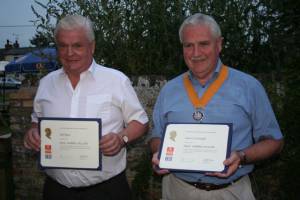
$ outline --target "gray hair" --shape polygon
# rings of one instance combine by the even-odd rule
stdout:
[[[213,17],[201,13],[197,13],[185,19],[181,25],[179,29],[179,38],[181,43],[183,42],[182,39],[182,33],[184,29],[187,25],[205,25],[209,26],[214,37],[217,37],[215,38],[221,37],[221,31],[219,26]]]
[[[91,42],[95,40],[95,36],[93,28],[93,24],[89,18],[81,16],[82,15],[68,15],[60,20],[56,26],[55,30],[54,31],[54,36],[56,43],[57,37],[57,35],[60,30],[73,30],[79,28],[81,28],[85,29],[87,38]]]

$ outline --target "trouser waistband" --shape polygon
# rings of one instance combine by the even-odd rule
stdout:
[[[104,185],[119,178],[123,176],[126,177],[125,171],[122,171],[121,173],[109,179],[99,183],[92,185],[89,186],[75,187],[67,188],[69,189],[71,190],[81,192],[79,191],[84,191],[97,187],[101,185]],[[53,179],[51,177],[47,176],[48,179],[64,187],[67,187],[63,185],[62,185]]]
[[[183,181],[188,184],[193,186],[199,189],[206,190],[206,191],[215,190],[223,189],[227,187],[240,180],[243,176],[240,177],[233,181],[229,183],[221,184],[217,185],[217,184],[208,183],[194,182],[190,182],[180,179]]]

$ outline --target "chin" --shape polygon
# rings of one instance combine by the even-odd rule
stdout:
[[[70,63],[66,66],[68,66],[68,68],[72,70],[80,68],[81,64],[80,66],[78,63]]]
[[[192,71],[196,73],[200,73],[206,70],[206,66],[201,66],[203,65],[199,66],[195,66],[191,69],[194,69]]]

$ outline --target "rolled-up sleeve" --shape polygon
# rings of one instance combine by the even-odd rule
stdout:
[[[128,80],[130,79],[126,79],[122,85],[122,90],[121,90],[123,98],[122,103],[122,107],[121,107],[124,119],[127,124],[132,121],[135,120],[143,124],[147,123],[149,120],[146,113],[139,100],[133,87],[132,86],[130,81]]]

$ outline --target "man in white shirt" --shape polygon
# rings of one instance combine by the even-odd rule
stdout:
[[[59,200],[57,199],[72,200],[81,199],[85,200],[92,199],[123,200],[130,199],[130,191],[124,171],[126,167],[126,143],[133,141],[141,136],[147,131],[148,125],[148,118],[138,99],[129,79],[122,72],[99,65],[93,60],[93,56],[95,48],[95,38],[92,23],[89,19],[78,15],[72,15],[64,18],[58,23],[54,33],[59,58],[63,66],[63,68],[48,74],[41,81],[34,102],[34,111],[32,114],[32,126],[27,132],[24,138],[24,146],[29,149],[40,151],[40,138],[38,128],[38,117],[88,118],[101,118],[102,122],[102,136],[99,142],[99,147],[102,154],[102,170],[91,170],[51,169],[44,170],[47,176],[44,187],[43,196],[44,200]]]

